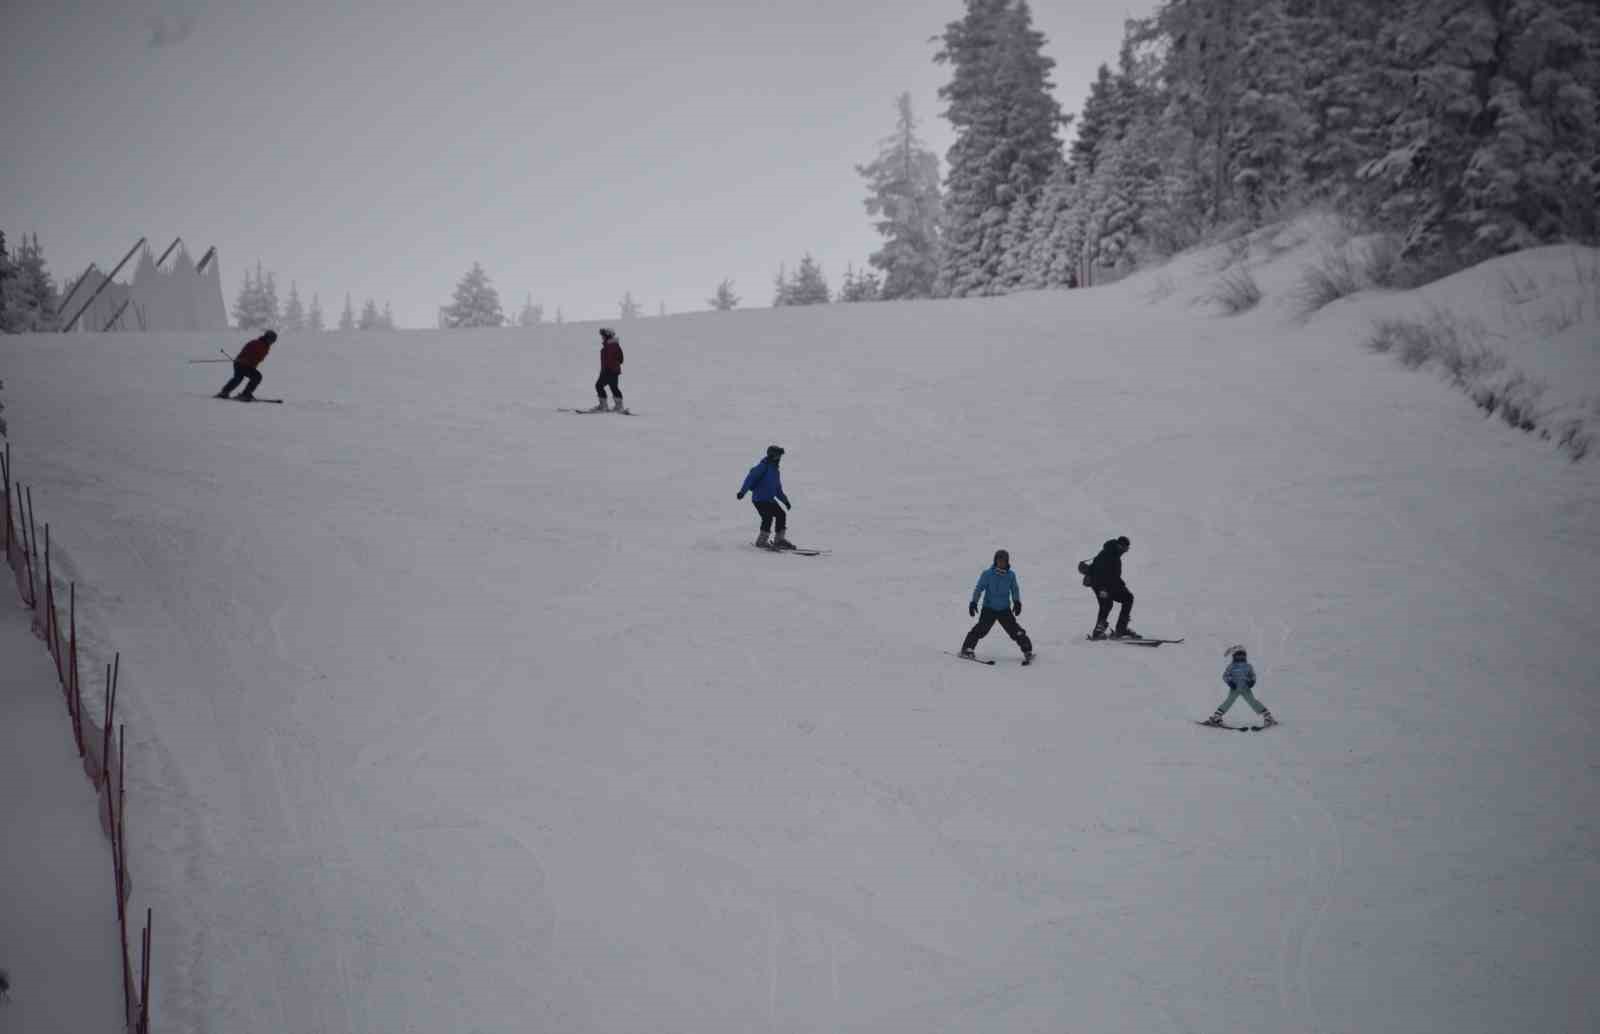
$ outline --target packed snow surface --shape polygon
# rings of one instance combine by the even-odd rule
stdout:
[[[1443,381],[1362,351],[1347,318],[1294,322],[1267,267],[1268,304],[1230,320],[1198,304],[1213,274],[1200,261],[1105,288],[986,299],[709,314],[619,323],[631,418],[560,412],[591,404],[599,343],[594,327],[284,336],[263,367],[270,407],[211,400],[227,367],[186,364],[248,335],[33,337],[0,341],[17,465],[77,576],[92,651],[123,650],[136,910],[156,909],[155,1017],[162,1032],[672,1031],[1570,1031],[1600,1028],[1596,732],[1600,561],[1600,469],[1485,417]],[[978,648],[996,668],[955,661],[972,586],[997,547],[1010,549],[1040,662],[1025,670],[999,629]],[[1094,605],[1073,567],[1123,533],[1137,629],[1188,639],[1156,650],[1084,642]],[[794,541],[834,549],[815,559],[755,552],[753,510],[733,495],[770,443],[783,444]],[[1223,697],[1224,646],[1245,643],[1281,728],[1244,736],[1195,726]]]

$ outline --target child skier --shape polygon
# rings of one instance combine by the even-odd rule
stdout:
[[[1247,652],[1241,644],[1231,648],[1231,662],[1223,672],[1223,680],[1230,690],[1226,699],[1203,724],[1221,727],[1223,717],[1237,699],[1242,697],[1248,705],[1262,720],[1263,728],[1279,724],[1268,709],[1255,698],[1252,691],[1257,681],[1256,674],[1247,657]]]
[[[782,487],[779,465],[785,450],[777,445],[768,446],[765,457],[749,470],[736,498],[742,500],[747,493],[751,494],[754,506],[761,518],[758,538],[754,544],[759,547],[780,550],[791,550],[796,548],[786,537],[786,509],[793,508]],[[776,521],[776,536],[769,541],[769,533]]]
[[[1104,543],[1101,552],[1085,565],[1079,565],[1085,576],[1084,584],[1095,592],[1098,605],[1097,619],[1089,639],[1102,640],[1106,638],[1107,619],[1114,603],[1121,603],[1117,624],[1110,638],[1141,638],[1128,624],[1134,598],[1122,578],[1122,557],[1131,549],[1131,542],[1125,535]]]
[[[591,412],[607,412],[605,390],[609,387],[613,402],[612,411],[624,412],[624,402],[619,383],[623,362],[623,352],[614,330],[602,327],[599,332],[602,342],[600,353],[601,371],[595,385],[597,404]]]
[[[1023,664],[1031,663],[1033,655],[1032,644],[1026,632],[1016,621],[1022,610],[1019,581],[1010,566],[1008,550],[1000,549],[994,555],[993,565],[980,575],[969,604],[969,616],[978,617],[977,623],[969,631],[961,647],[960,656],[967,659],[975,659],[974,650],[977,643],[989,633],[996,622],[1000,623],[1010,637],[1023,650]],[[983,600],[983,611],[979,617],[979,599]]]
[[[257,338],[247,342],[233,360],[233,376],[215,397],[227,400],[235,388],[242,382],[248,380],[248,385],[238,397],[237,401],[254,401],[254,392],[263,378],[257,369],[278,337],[274,330],[268,330]]]

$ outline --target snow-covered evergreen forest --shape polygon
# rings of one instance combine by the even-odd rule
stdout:
[[[957,138],[948,151],[941,197],[933,157],[917,139],[909,99],[901,97],[899,125],[863,173],[871,187],[867,207],[886,243],[870,262],[884,275],[883,298],[1001,294],[1020,289],[1083,285],[1122,275],[1208,239],[1239,235],[1314,205],[1330,208],[1367,230],[1392,233],[1401,260],[1390,268],[1397,284],[1418,284],[1497,255],[1544,243],[1600,240],[1600,6],[1589,0],[1165,0],[1150,17],[1128,21],[1120,52],[1100,68],[1081,113],[1069,119],[1053,97],[1047,44],[1022,0],[967,0],[963,17],[946,25],[937,57],[952,73],[940,96]]]

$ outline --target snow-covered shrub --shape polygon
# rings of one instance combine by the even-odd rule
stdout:
[[[1295,294],[1296,310],[1299,318],[1306,319],[1335,301],[1358,292],[1364,287],[1363,271],[1359,269],[1349,247],[1325,248],[1318,260],[1304,270]]]
[[[1405,285],[1405,268],[1403,260],[1403,245],[1398,237],[1389,233],[1380,233],[1369,238],[1365,246],[1365,278],[1370,287],[1386,289],[1398,289]]]
[[[1221,306],[1226,315],[1237,315],[1254,308],[1261,301],[1262,293],[1257,281],[1247,268],[1240,266],[1228,273],[1218,284],[1212,295],[1212,300]]]

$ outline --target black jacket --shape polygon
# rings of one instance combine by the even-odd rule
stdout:
[[[1116,540],[1108,540],[1090,564],[1087,576],[1090,588],[1111,590],[1125,587],[1122,576],[1122,551]]]

